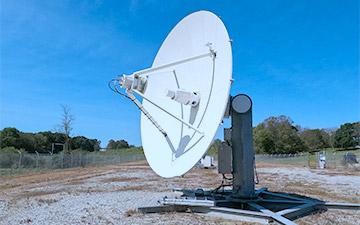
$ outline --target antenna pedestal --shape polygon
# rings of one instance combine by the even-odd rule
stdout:
[[[252,123],[252,103],[250,98],[246,95],[241,94],[236,96],[231,99],[231,105],[230,110],[232,128],[231,129],[231,137],[232,159],[233,188],[233,196],[241,198],[252,198],[255,196],[254,167],[254,153],[253,146]]]

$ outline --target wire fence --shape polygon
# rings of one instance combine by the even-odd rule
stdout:
[[[360,157],[360,150],[353,150],[349,151],[323,151],[311,153],[306,152],[302,153],[292,154],[257,154],[255,158],[257,163],[261,163],[282,164],[297,165],[311,168],[312,169],[353,169],[360,170],[360,165],[359,161]]]
[[[97,153],[85,152],[62,153],[50,155],[48,154],[33,154],[21,152],[0,152],[0,175],[11,175],[26,172],[47,170],[54,169],[63,169],[67,168],[91,166],[111,165],[115,165],[120,163],[144,160],[145,158],[144,154],[140,153],[117,154],[96,152]],[[352,150],[354,151],[322,152],[309,153],[287,154],[257,154],[255,158],[256,163],[285,164],[302,166],[314,169],[355,169],[360,171],[360,165],[359,161],[360,157],[360,150]]]
[[[36,154],[24,153],[19,151],[19,153],[11,152],[0,152],[0,175],[8,175],[15,174],[28,171],[34,171],[54,169],[61,169],[77,167],[94,166],[109,165],[142,160],[146,159],[144,155],[140,153],[128,154],[110,154],[78,152],[76,153],[62,153],[50,155],[51,154]]]

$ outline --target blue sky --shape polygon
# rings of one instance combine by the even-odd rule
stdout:
[[[23,1],[1,0],[1,29],[0,128],[11,126],[27,132],[53,130],[59,122],[61,117],[60,103],[70,106],[75,117],[73,135],[82,135],[100,139],[104,147],[109,139],[125,139],[133,144],[140,145],[139,119],[140,113],[132,103],[116,95],[107,88],[107,81],[119,74],[127,73],[150,66],[155,55],[162,42],[173,26],[187,14],[202,9],[209,10],[219,15],[226,25],[233,42],[233,75],[235,82],[232,88],[232,94],[245,93],[251,96],[254,102],[254,126],[269,116],[283,114],[291,117],[295,123],[307,128],[327,128],[336,127],[345,122],[360,121],[359,29],[359,3],[355,0],[300,0],[294,1],[282,0],[260,1],[69,1]]]

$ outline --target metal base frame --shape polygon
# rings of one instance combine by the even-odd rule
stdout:
[[[205,191],[201,189],[193,190],[184,189],[176,190],[183,193],[180,198],[169,198],[165,197],[159,201],[162,205],[153,207],[144,207],[137,209],[143,213],[183,212],[191,212],[200,213],[212,216],[222,217],[226,219],[239,220],[244,221],[261,223],[266,224],[274,221],[280,224],[290,225],[295,224],[292,220],[314,213],[325,211],[330,208],[345,209],[351,209],[360,210],[360,204],[347,203],[325,202],[320,200],[294,194],[267,191],[267,188],[262,188],[255,191],[255,198],[239,198],[233,195],[232,190],[212,191]]]

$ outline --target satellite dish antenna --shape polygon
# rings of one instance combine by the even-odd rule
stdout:
[[[127,94],[138,106],[142,110],[141,119],[141,134],[142,144],[146,158],[151,168],[159,175],[166,178],[182,175],[191,169],[201,158],[206,152],[211,143],[222,120],[228,101],[232,77],[232,55],[230,39],[227,31],[223,23],[217,15],[207,11],[200,11],[189,15],[179,22],[172,30],[162,44],[155,58],[151,68],[146,69],[135,72],[130,75],[123,75],[120,81],[120,86],[125,89]],[[142,103],[135,99],[134,93],[143,98]]]
[[[290,220],[296,218],[323,207],[346,207],[356,209],[360,209],[360,204],[346,203],[328,203],[314,199],[306,198],[285,193],[273,193],[264,188],[255,191],[254,173],[255,157],[253,149],[252,130],[252,101],[250,97],[243,94],[239,94],[233,97],[229,97],[230,88],[232,81],[232,55],[230,38],[222,21],[213,13],[206,11],[200,11],[191,14],[179,22],[169,34],[161,46],[154,60],[152,67],[135,72],[129,75],[124,75],[109,82],[110,89],[130,99],[142,111],[141,118],[141,137],[145,155],[150,166],[159,175],[166,178],[182,175],[192,168],[207,151],[224,116],[231,116],[232,128],[224,128],[224,141],[218,155],[219,173],[222,173],[225,182],[231,181],[232,190],[225,189],[223,184],[218,188],[212,191],[196,190],[182,190],[182,198],[164,198],[161,202],[165,205],[170,205],[169,209],[162,207],[147,207],[139,208],[143,212],[153,212],[177,210],[176,206],[180,206],[179,211],[184,210],[184,205],[195,212],[205,212],[204,207],[213,212],[246,216],[251,218],[260,217],[267,221],[274,220],[282,224],[296,224]],[[135,96],[139,96],[143,99],[142,104]],[[233,178],[226,178],[225,174],[231,174]],[[124,88],[125,92],[119,91]]]

